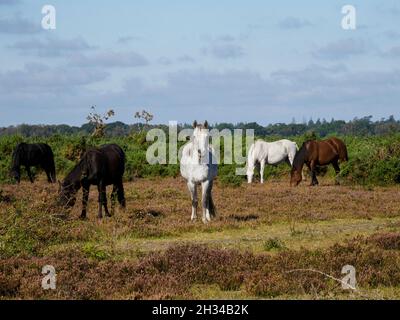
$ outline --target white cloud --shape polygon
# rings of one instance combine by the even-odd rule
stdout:
[[[400,96],[400,70],[384,71],[353,72],[341,64],[328,66],[311,65],[302,69],[292,70],[278,70],[266,76],[245,70],[229,70],[222,72],[216,72],[199,69],[195,70],[183,70],[166,74],[162,85],[146,82],[138,77],[128,80],[120,91],[97,90],[93,91],[86,89],[86,85],[106,78],[107,74],[91,68],[53,69],[40,65],[29,65],[23,70],[0,74],[0,87],[10,94],[0,96],[0,105],[8,105],[16,110],[22,111],[27,101],[35,108],[45,108],[54,103],[63,102],[59,109],[63,114],[62,122],[78,124],[83,122],[89,106],[95,104],[99,106],[115,106],[118,119],[128,122],[134,110],[145,106],[155,113],[157,122],[165,122],[169,120],[188,121],[194,118],[205,119],[212,121],[256,121],[263,124],[281,121],[289,121],[295,116],[298,120],[303,117],[350,118],[367,114],[373,114],[378,117],[397,113]],[[48,97],[49,92],[57,92],[56,97]],[[50,122],[57,120],[57,115],[51,118]],[[31,92],[30,96],[26,97],[26,92]]]
[[[294,17],[286,17],[285,19],[281,20],[278,24],[279,27],[283,29],[300,29],[305,27],[312,26],[312,23],[307,20]]]
[[[395,58],[400,58],[400,46],[394,46],[387,50],[388,51],[383,52],[382,56],[384,57]]]
[[[0,0],[0,6],[12,6],[19,5],[21,1],[19,0]]]
[[[87,67],[117,68],[139,67],[148,65],[149,63],[145,57],[138,53],[134,52],[125,52],[105,51],[101,51],[103,52],[98,52],[89,56],[81,54],[76,54],[71,56],[69,62],[72,66]]]
[[[243,47],[239,45],[228,43],[230,44],[214,44],[209,47],[206,47],[202,49],[202,53],[205,55],[210,55],[216,58],[221,59],[234,59],[239,58],[245,55]]]
[[[88,44],[87,41],[80,37],[69,39],[62,39],[55,37],[48,37],[44,40],[38,39],[34,39],[23,41],[19,41],[8,47],[17,50],[20,54],[25,55],[32,55],[42,57],[58,57],[62,56],[69,55],[73,53],[95,49],[95,47]]]
[[[313,56],[320,59],[327,59],[336,60],[348,58],[348,57],[368,53],[369,47],[365,41],[361,39],[348,38],[329,43],[313,52]]]
[[[6,34],[17,35],[30,34],[34,34],[40,32],[41,28],[39,23],[35,23],[25,18],[18,15],[13,16],[15,17],[10,18],[6,18],[0,17],[0,33]]]
[[[177,61],[183,63],[194,63],[195,61],[196,60],[192,57],[188,55],[184,55],[179,57],[178,57]]]
[[[52,92],[56,91],[62,94],[77,88],[83,86],[104,80],[108,77],[108,73],[98,70],[91,70],[79,68],[63,67],[55,67],[53,68],[43,64],[33,63],[29,64],[26,64],[23,69],[0,73],[0,91],[4,93],[18,93],[29,92],[37,94],[39,96],[48,92]]]

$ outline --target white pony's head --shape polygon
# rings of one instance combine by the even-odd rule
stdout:
[[[207,120],[202,126],[202,124],[198,124],[197,121],[194,121],[193,126],[194,130],[193,133],[193,137],[192,141],[194,146],[195,151],[199,154],[199,158],[204,158],[208,155],[209,149],[209,135],[208,124]]]
[[[249,166],[249,164],[247,164],[246,170],[247,180],[249,184],[251,184],[253,179],[254,171],[254,167]]]

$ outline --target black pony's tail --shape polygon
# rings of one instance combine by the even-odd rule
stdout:
[[[49,170],[50,172],[52,184],[53,183],[57,182],[56,172],[54,156],[53,152],[51,148],[48,148],[48,155],[47,155],[49,158]]]
[[[215,217],[216,217],[217,214],[215,204],[214,204],[211,192],[211,189],[208,195],[209,203],[209,210],[210,216]]]

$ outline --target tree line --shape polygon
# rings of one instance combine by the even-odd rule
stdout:
[[[307,122],[299,123],[293,122],[289,124],[283,123],[270,124],[266,126],[262,126],[255,122],[245,123],[242,122],[234,124],[230,123],[216,123],[212,127],[220,130],[225,129],[255,129],[255,136],[275,136],[288,137],[312,133],[320,137],[336,134],[337,135],[348,135],[361,136],[384,135],[400,132],[400,120],[396,120],[393,115],[376,121],[372,121],[372,116],[368,116],[360,118],[355,118],[349,121],[331,119],[329,122],[325,119],[310,120]],[[95,124],[92,122],[88,122],[79,127],[66,125],[32,125],[24,124],[0,128],[0,136],[15,135],[21,135],[27,137],[46,137],[56,135],[87,135],[92,133],[95,129]],[[145,123],[126,124],[119,121],[105,124],[104,131],[105,136],[112,137],[121,137],[155,128],[168,129],[167,125],[156,125]],[[191,124],[185,123],[178,126],[180,128],[184,128],[191,127]]]

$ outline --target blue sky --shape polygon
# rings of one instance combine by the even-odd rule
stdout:
[[[0,0],[0,127],[22,123],[39,124],[83,124],[93,104],[101,113],[112,107],[116,113],[115,119],[132,124],[135,111],[145,109],[155,114],[155,123],[165,123],[171,120],[190,122],[194,119],[221,122],[257,121],[262,124],[297,121],[321,118],[350,119],[371,114],[376,119],[393,115],[400,119],[400,6],[397,1],[312,1],[218,0],[187,1],[182,0],[112,1],[98,0],[72,1]],[[347,4],[355,6],[357,13],[357,30],[343,30],[341,26],[341,7]],[[41,26],[41,9],[46,3],[56,7],[57,30],[43,30]]]

